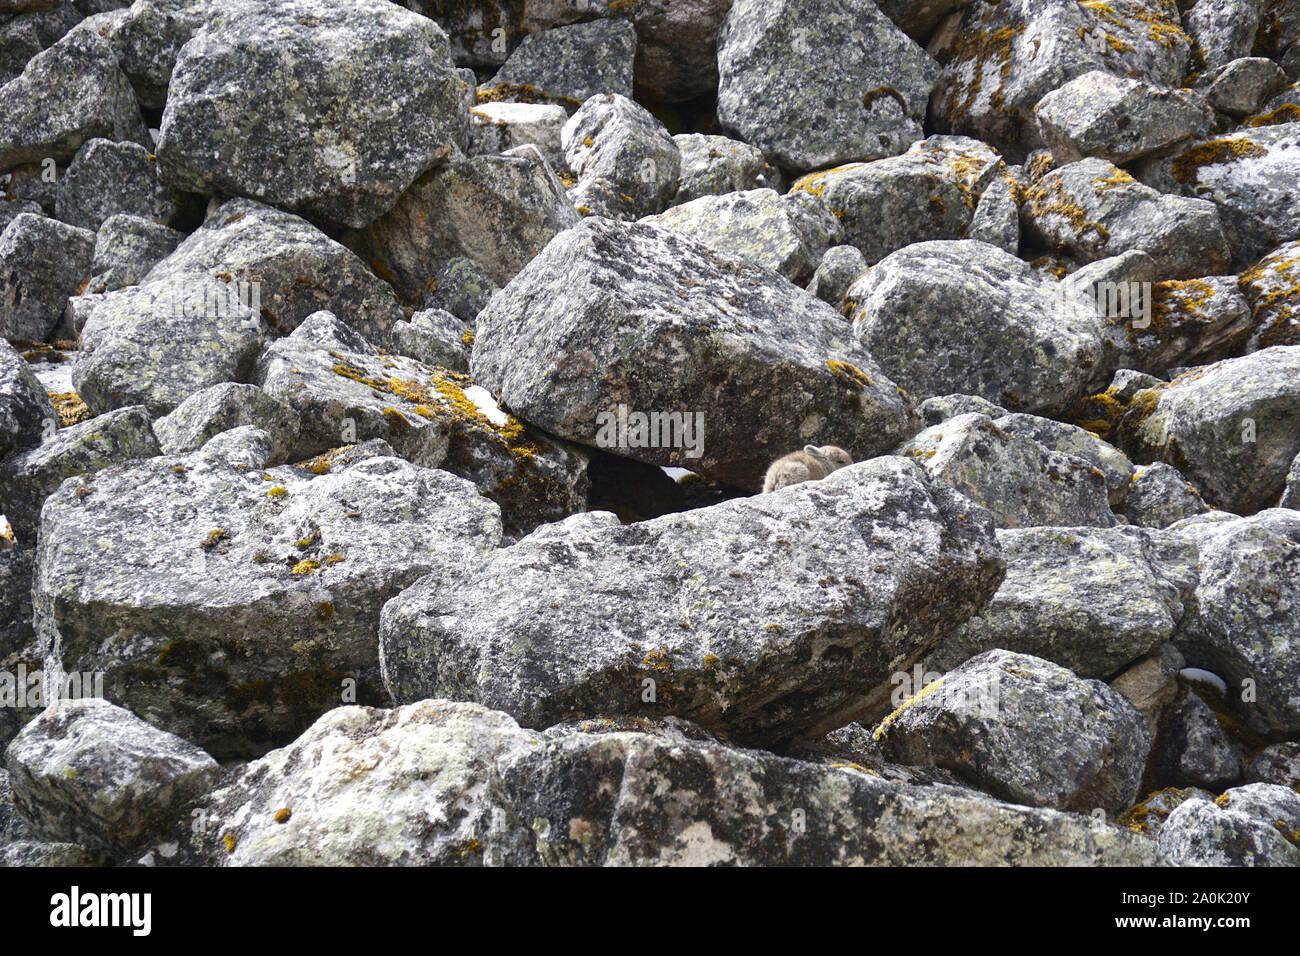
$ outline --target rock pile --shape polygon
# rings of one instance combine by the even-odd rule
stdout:
[[[1300,17],[1292,0],[707,0],[525,4],[507,0],[8,0],[0,14],[0,864],[13,865],[1300,865]],[[833,472],[761,493],[772,460],[814,445],[844,449]]]

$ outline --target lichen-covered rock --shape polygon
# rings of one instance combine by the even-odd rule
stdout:
[[[1054,527],[998,531],[998,540],[1007,561],[1007,576],[991,601],[925,660],[924,671],[941,674],[986,651],[999,648],[1048,660],[1086,678],[1105,679],[1171,639],[1197,583],[1195,547],[1174,536],[1120,527],[1105,529]]]
[[[1130,524],[1151,528],[1165,528],[1178,521],[1210,510],[1196,489],[1172,466],[1163,462],[1135,468],[1120,510]]]
[[[92,294],[112,291],[139,283],[150,270],[174,251],[185,238],[185,234],[155,221],[127,214],[116,214],[105,220],[98,229],[91,267],[92,277],[87,284],[87,292]],[[80,332],[80,326],[74,326],[74,331]]]
[[[856,281],[869,267],[865,257],[855,245],[837,245],[827,249],[807,286],[808,292],[838,309],[843,308],[848,291]]]
[[[1300,515],[1289,509],[1270,509],[1245,518],[1214,514],[1186,520],[1169,529],[1195,543],[1200,550],[1200,584],[1175,641],[1190,665],[1209,669],[1223,678],[1229,689],[1224,698],[1235,714],[1260,733],[1293,735],[1300,731],[1300,571],[1298,567]]]
[[[56,327],[69,297],[90,271],[95,242],[94,231],[72,226],[47,217],[25,213],[13,218],[0,235],[0,337],[40,342]]]
[[[35,535],[24,541],[10,542],[0,549],[0,659],[7,665],[12,663],[8,656],[26,645],[33,639],[31,593],[31,585],[34,568],[34,553]],[[16,715],[13,709],[9,709],[10,718],[0,717],[0,746],[7,742],[12,720]]]
[[[1161,724],[1153,746],[1149,771],[1155,784],[1159,786],[1200,786],[1216,791],[1240,779],[1244,754],[1242,748],[1230,741],[1215,714],[1196,692],[1190,689],[1184,690]]]
[[[438,467],[470,480],[501,507],[507,532],[515,534],[586,508],[586,455],[490,407],[486,411],[465,391],[473,387],[469,376],[425,365],[404,356],[380,354],[361,339],[333,336],[341,331],[333,317],[324,312],[303,325],[298,332],[273,344],[260,358],[255,378],[268,395],[296,410],[303,424],[294,447],[294,457],[306,458],[339,446],[375,438],[386,439],[401,456],[427,467]]]
[[[1175,368],[1202,364],[1238,352],[1255,323],[1247,296],[1243,295],[1243,286],[1236,276],[1208,276],[1202,278],[1156,282],[1147,287],[1133,288],[1127,317],[1122,308],[1107,317],[1107,343],[1113,350],[1112,363],[1132,369],[1163,375]]]
[[[129,287],[107,294],[94,306],[82,329],[82,355],[73,370],[73,387],[95,414],[130,405],[144,404],[152,415],[165,415],[194,393],[221,382],[246,380],[264,340],[262,319],[243,298],[240,285],[195,273]]]
[[[1018,253],[1021,239],[1019,198],[1022,191],[1022,184],[1014,173],[1008,169],[992,181],[981,196],[966,231],[966,238],[986,242],[1014,255]]]
[[[561,132],[570,115],[560,105],[504,102],[479,103],[471,110],[470,153],[494,155],[528,144],[535,145],[553,169],[563,169],[564,161]]]
[[[1264,782],[1255,782],[1227,790],[1215,800],[1216,805],[1226,809],[1242,812],[1274,825],[1292,845],[1300,846],[1300,794],[1288,787]]]
[[[999,418],[1008,414],[1005,409],[977,396],[955,393],[948,395],[931,397],[920,404],[919,411],[925,426],[933,426],[963,414],[978,413],[993,419]]]
[[[679,204],[710,195],[719,195],[751,189],[768,188],[782,191],[783,181],[779,172],[767,163],[761,150],[753,146],[724,136],[689,133],[672,137],[680,152],[680,169],[678,187],[673,202]]]
[[[868,0],[736,0],[718,36],[718,114],[723,127],[760,149],[780,166],[802,171],[899,154],[921,136],[929,93],[938,73],[937,64]]]
[[[1245,771],[1245,779],[1249,782],[1280,784],[1300,793],[1300,741],[1278,743],[1266,747],[1253,757]]]
[[[75,843],[106,855],[124,855],[162,838],[175,838],[189,822],[179,818],[187,806],[207,794],[215,784],[220,770],[215,760],[195,745],[149,724],[129,712],[98,698],[62,700],[27,725],[5,752],[5,763],[10,775],[15,804],[34,836],[44,840]]]
[[[552,171],[537,150],[525,145],[503,156],[478,156],[444,164],[422,177],[401,197],[394,209],[369,227],[365,236],[372,255],[398,286],[414,297],[436,280],[439,269],[456,257],[472,259],[496,285],[505,285],[558,233],[578,222],[579,217]]]
[[[1162,460],[1174,465],[1194,485],[1210,505],[1246,515],[1275,504],[1283,492],[1288,470],[1300,447],[1300,346],[1276,346],[1188,371],[1171,380],[1136,394],[1119,422],[1121,433],[1136,461]]]
[[[58,423],[58,417],[46,391],[27,363],[4,339],[0,337],[0,462],[14,454],[39,445]]]
[[[129,82],[120,69],[108,42],[91,30],[75,30],[27,63],[22,75],[0,88],[0,173],[23,164],[70,160],[86,141],[95,138],[135,142],[145,146],[152,144]]]
[[[1098,69],[1077,77],[1043,97],[1032,109],[1042,140],[1060,166],[1094,156],[1120,165],[1194,136],[1208,125],[1209,119],[1204,102],[1187,90],[1172,90]]]
[[[1246,118],[1242,123],[1247,126],[1255,127],[1300,121],[1300,82],[1293,82],[1288,87],[1264,104],[1254,116]]]
[[[1030,438],[1052,451],[1082,459],[1101,471],[1105,477],[1110,505],[1114,508],[1122,502],[1127,492],[1133,473],[1133,465],[1122,452],[1102,440],[1095,434],[1077,426],[1047,418],[1021,414],[995,416],[988,412],[984,412],[995,418],[995,425],[1006,434]]]
[[[989,650],[920,690],[877,727],[876,734],[888,758],[910,764],[934,764],[948,769],[998,797],[1020,803],[1088,813],[1097,808],[1116,814],[1134,804],[1151,741],[1143,718],[1124,697],[1101,682],[1080,679],[1066,669],[1035,657],[1003,650]]]
[[[604,94],[589,98],[569,119],[562,131],[562,144],[568,166],[579,179],[568,195],[580,212],[625,219],[634,219],[660,212],[676,192],[680,170],[680,150],[663,124],[636,102],[618,94]]]
[[[939,136],[916,142],[904,154],[868,163],[857,163],[807,175],[796,181],[791,191],[805,191],[817,196],[844,224],[845,240],[861,249],[871,265],[896,250],[921,241],[965,238],[981,195],[1004,167],[996,151],[970,138]]]
[[[68,477],[96,471],[113,464],[139,458],[148,458],[161,453],[151,427],[149,415],[143,406],[130,406],[111,411],[82,423],[58,430],[44,444],[13,456],[0,464],[0,512],[8,515],[18,533],[27,540],[34,540],[44,500]]]
[[[252,384],[222,383],[191,395],[174,410],[154,423],[153,430],[163,454],[178,455],[198,450],[218,434],[243,425],[255,425],[267,432],[273,442],[268,464],[280,464],[287,461],[302,425],[295,411]]]
[[[158,181],[155,160],[144,146],[133,142],[113,142],[103,139],[91,139],[79,150],[62,176],[56,201],[56,215],[62,222],[97,231],[106,219],[118,214],[129,214],[167,224],[177,212],[167,189]]]
[[[807,282],[826,250],[842,238],[842,229],[836,217],[812,196],[797,193],[782,197],[769,188],[699,198],[673,207],[661,214],[646,218],[643,222],[689,237],[725,256],[741,259],[780,274],[795,283]]]
[[[1183,13],[1183,25],[1193,44],[1195,67],[1203,73],[1212,73],[1235,59],[1249,56],[1255,43],[1265,9],[1270,5],[1269,0],[1194,0]]]
[[[1055,279],[1041,275],[1013,255],[985,243],[965,240],[917,243],[889,255],[851,287],[847,297],[853,305],[854,331],[885,372],[920,398],[959,392],[979,396],[1014,411],[1038,412],[1065,406],[1083,394],[1102,357],[1100,325],[1096,312],[1084,298],[1060,295]]]
[[[613,729],[607,732],[568,733],[534,748],[512,750],[500,764],[501,790],[510,798],[504,822],[534,834],[534,861],[550,865],[1010,865],[1151,864],[1156,860],[1149,840],[1088,817],[1007,804],[957,787],[910,786],[882,778],[853,765],[828,766],[666,733]]]
[[[181,280],[194,276],[210,276],[227,283],[240,283],[246,302],[265,319],[273,334],[288,334],[307,316],[322,310],[330,310],[372,342],[385,343],[393,323],[405,317],[391,287],[374,273],[352,252],[300,217],[249,199],[232,199],[211,210],[202,227],[190,235],[175,251],[146,274],[144,284]]]
[[[1214,794],[1196,787],[1179,788],[1167,787],[1151,793],[1121,815],[1116,822],[1132,831],[1153,838],[1167,819],[1179,806],[1191,799],[1214,800]]]
[[[945,482],[974,502],[990,510],[1000,527],[1061,526],[1109,527],[1117,522],[1109,506],[1106,475],[1086,460],[1051,450],[1024,434],[1006,432],[983,414],[969,413],[928,428],[900,447],[898,454],[915,459],[934,479]]]
[[[469,88],[451,63],[446,36],[435,22],[383,0],[286,0],[272,4],[241,2],[215,6],[213,15],[181,50],[172,73],[157,151],[163,182],[179,190],[248,196],[335,224],[360,228],[390,209],[401,193],[422,173],[452,153],[468,126]]]
[[[1245,351],[1250,352],[1276,345],[1300,345],[1300,241],[1285,244],[1263,258],[1240,276],[1240,290],[1248,301],[1251,312],[1249,337],[1245,344]]]
[[[1081,262],[1091,262],[1135,249],[1148,253],[1156,263],[1158,279],[1187,279],[1226,272],[1231,258],[1228,242],[1215,205],[1207,201],[1159,193],[1102,158],[1087,158],[1053,170],[1028,189],[1022,211],[1026,227],[1052,247],[1065,250]]]
[[[0,867],[9,868],[27,867],[46,868],[93,867],[100,865],[100,859],[85,848],[77,844],[59,843],[44,843],[21,840],[8,845],[0,858]]]
[[[1288,78],[1285,72],[1271,60],[1261,57],[1244,57],[1232,61],[1213,73],[1207,93],[1208,102],[1213,108],[1238,119],[1256,111],[1268,100],[1287,85]]]
[[[1180,85],[1186,71],[1190,42],[1182,30],[1175,4],[1161,0],[1116,0],[1103,4],[1083,4],[1068,0],[1014,0],[996,3],[972,3],[966,8],[951,38],[936,54],[944,68],[932,99],[931,120],[937,130],[979,137],[1016,162],[1041,145],[1032,110],[1042,98],[1077,77],[1099,70],[1168,87]]]
[[[413,314],[409,320],[396,323],[392,331],[393,347],[398,353],[415,359],[426,365],[436,366],[467,374],[474,335],[472,329],[465,321],[442,309],[427,309]]]
[[[553,434],[653,464],[680,467],[756,491],[772,458],[809,443],[836,443],[860,459],[886,451],[911,432],[912,416],[906,399],[863,348],[852,343],[844,319],[829,306],[771,272],[721,257],[703,245],[651,226],[590,218],[554,239],[479,315],[471,367],[476,382],[499,396],[505,408]],[[646,417],[641,425],[623,413]]]
[[[1196,140],[1142,164],[1138,176],[1144,182],[1162,192],[1200,197],[1215,202],[1232,248],[1234,266],[1250,264],[1282,244],[1300,238],[1300,209],[1296,185],[1300,180],[1300,121],[1244,129],[1211,139]]]
[[[575,111],[583,102],[600,93],[620,94],[630,98],[633,94],[633,70],[637,44],[636,28],[624,19],[595,21],[554,28],[526,36],[493,78],[484,85],[490,89],[503,84],[529,87]]]
[[[439,693],[503,708],[529,727],[608,713],[681,716],[739,739],[771,745],[821,735],[888,696],[889,672],[911,662],[985,602],[1003,573],[988,515],[899,458],[883,458],[839,470],[824,480],[627,526],[606,513],[579,516],[545,527],[474,568],[427,578],[385,606],[381,655],[387,687],[399,703]]]
[[[212,796],[199,850],[212,861],[228,866],[475,865],[498,855],[515,856],[509,845],[527,840],[527,828],[503,829],[500,799],[489,790],[498,761],[513,750],[533,746],[536,735],[520,729],[507,715],[470,703],[428,700],[389,711],[347,706],[327,712],[293,743],[253,762]]]
[[[162,110],[166,104],[167,93],[174,66],[181,49],[201,26],[211,18],[218,3],[213,0],[137,0],[108,28],[107,37],[122,70],[131,82],[141,106],[150,110]]]
[[[289,740],[311,719],[343,700],[374,701],[379,697],[376,627],[381,604],[417,578],[444,564],[474,563],[501,539],[499,510],[465,480],[392,457],[374,457],[319,476],[297,468],[240,468],[203,453],[125,463],[67,482],[48,499],[42,518],[35,597],[37,632],[47,664],[70,672],[102,672],[104,695],[149,721],[199,743],[218,757],[254,756]]]
[[[1300,867],[1300,850],[1274,826],[1247,812],[1221,807],[1207,799],[1192,798],[1183,803],[1169,815],[1157,833],[1157,847],[1162,859],[1175,866],[1277,866]]]

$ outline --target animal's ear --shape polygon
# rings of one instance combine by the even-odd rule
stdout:
[[[804,446],[804,452],[815,457],[821,455],[821,449],[817,446],[809,444]]]

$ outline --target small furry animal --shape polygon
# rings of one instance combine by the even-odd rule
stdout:
[[[800,451],[796,451],[775,460],[766,472],[762,493],[768,493],[790,485],[823,478],[837,470],[853,463],[852,457],[843,449],[834,445],[820,446],[807,445]]]

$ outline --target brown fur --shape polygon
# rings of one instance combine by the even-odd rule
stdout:
[[[807,445],[802,450],[793,452],[778,459],[767,470],[763,487],[763,493],[769,493],[794,484],[823,478],[835,471],[852,463],[852,457],[843,449],[834,445],[820,446]]]

